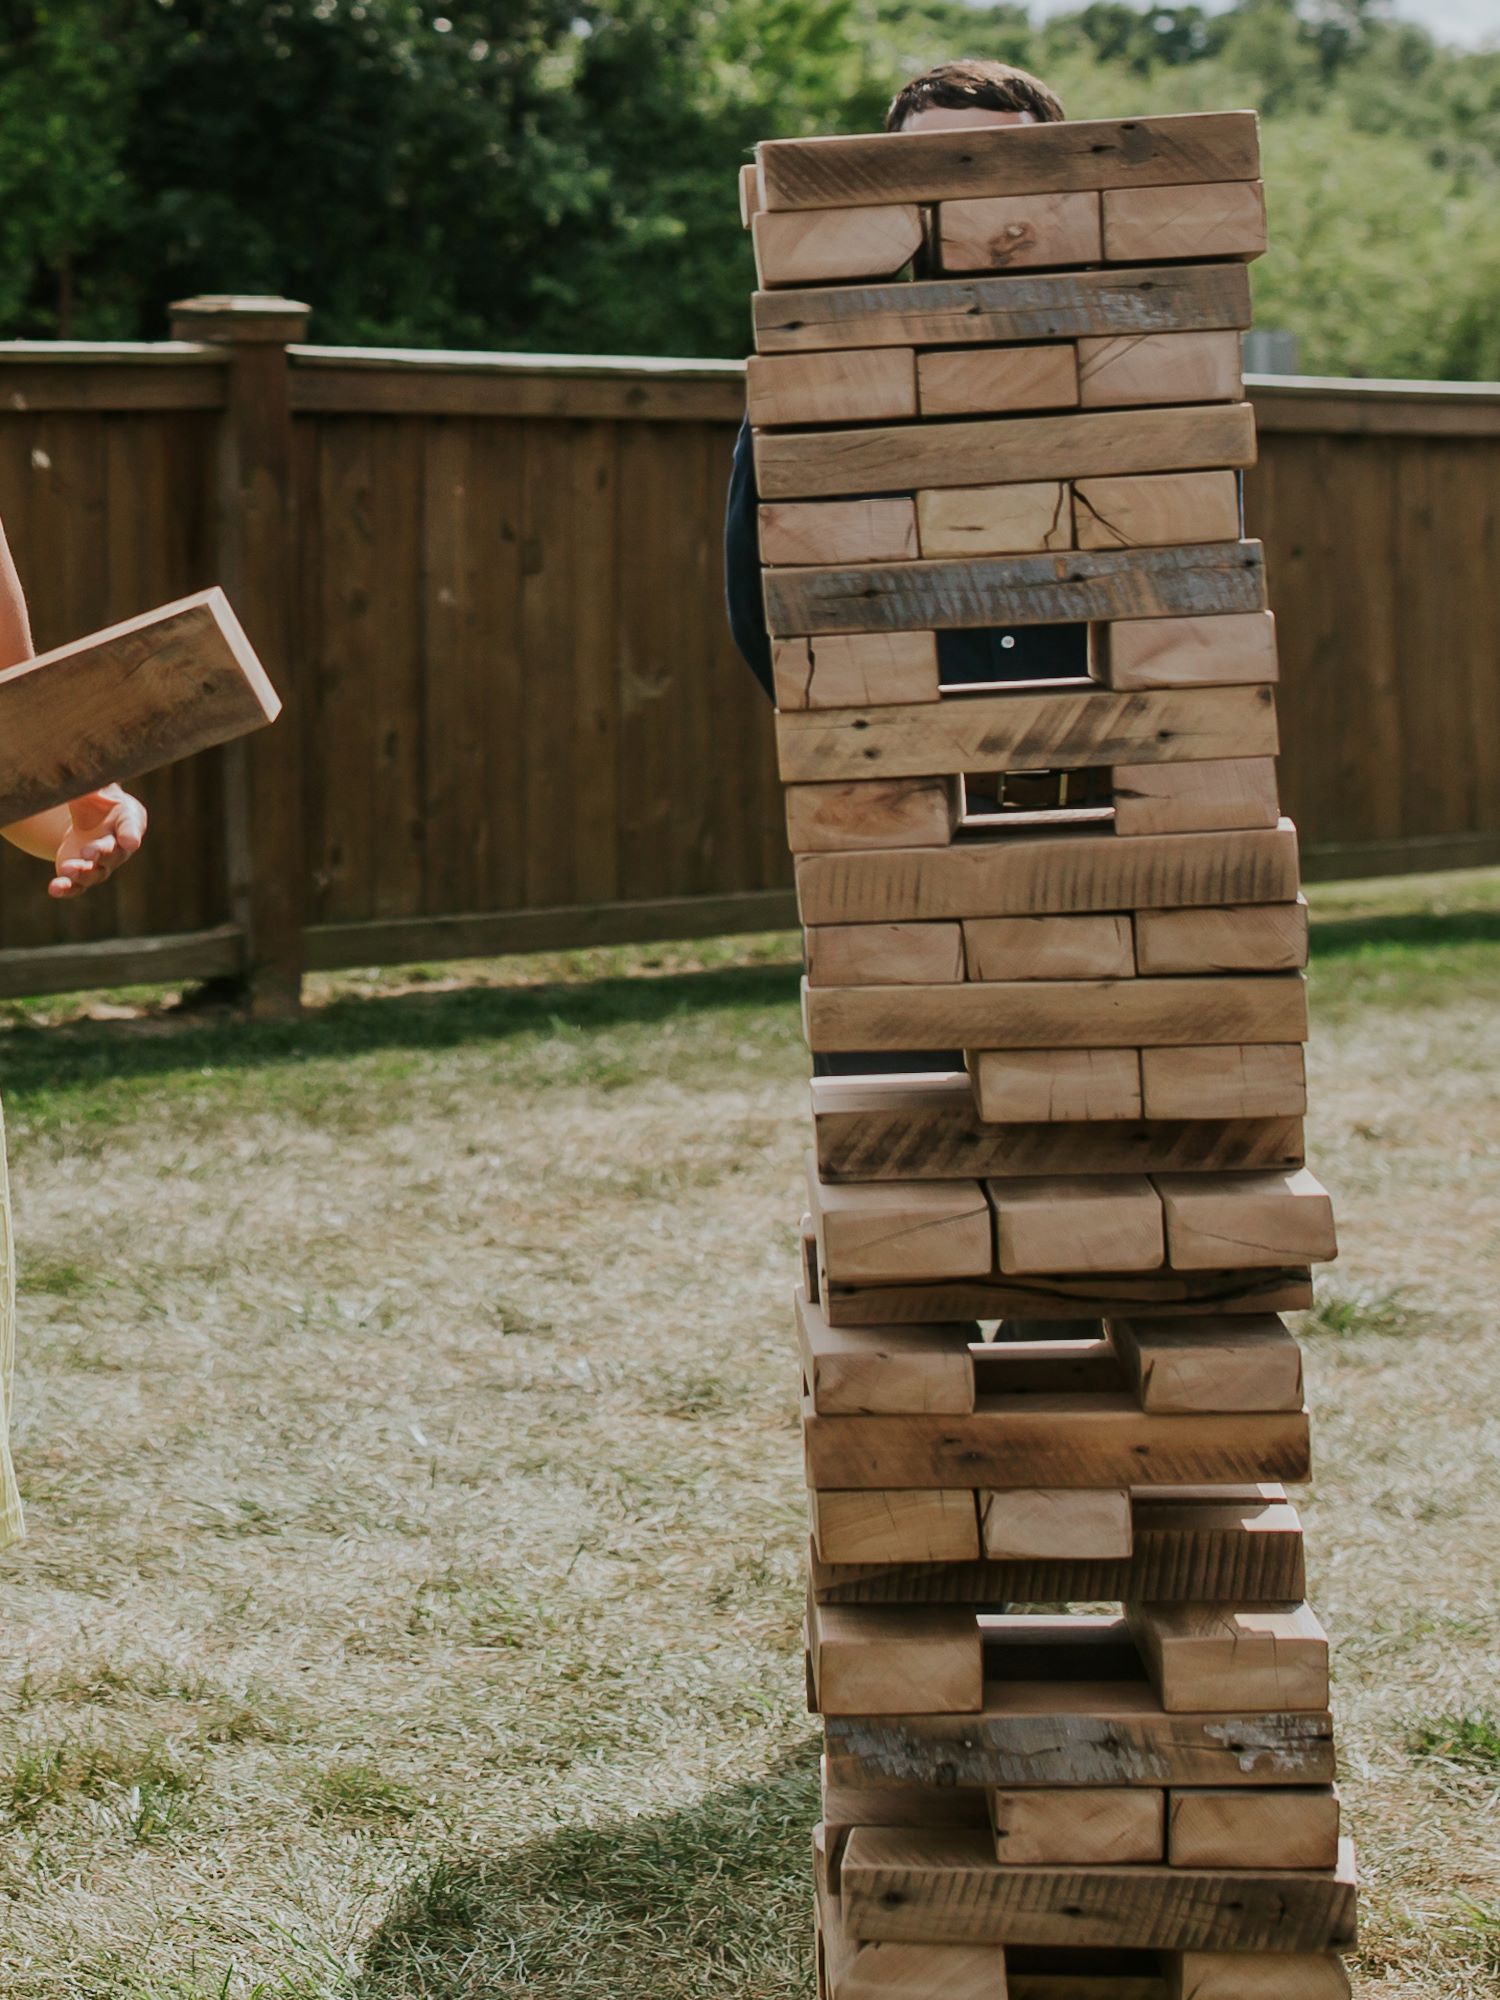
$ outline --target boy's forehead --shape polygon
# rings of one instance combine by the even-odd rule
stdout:
[[[978,106],[927,106],[905,118],[900,128],[903,132],[959,127],[990,126],[1010,126],[1036,122],[1032,114],[1026,111],[995,109]]]

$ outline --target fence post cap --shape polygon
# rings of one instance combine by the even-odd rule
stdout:
[[[246,342],[284,343],[304,339],[311,307],[304,303],[279,296],[227,295],[201,295],[171,303],[169,309],[173,339],[223,343]]]

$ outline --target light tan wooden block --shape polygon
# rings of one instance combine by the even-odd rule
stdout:
[[[803,1372],[814,1410],[821,1415],[846,1413],[889,1414],[972,1412],[975,1401],[975,1372],[969,1344],[979,1338],[978,1324],[957,1322],[920,1327],[831,1328],[821,1308],[799,1291],[795,1303]]]
[[[922,352],[917,356],[918,404],[923,416],[1073,408],[1079,401],[1078,364],[1073,343]]]
[[[1096,658],[1101,680],[1118,690],[1237,686],[1275,682],[1279,677],[1273,612],[1252,610],[1190,617],[1119,620],[1098,628]]]
[[[831,634],[772,640],[773,673],[777,707],[780,712],[936,703],[940,693],[936,634],[929,632]]]
[[[819,1183],[809,1159],[811,1205],[817,1222],[824,1266],[832,1283],[876,1283],[889,1280],[985,1275],[992,1267],[992,1235],[990,1217],[982,1186],[972,1180],[935,1183],[906,1182],[842,1185]]]
[[[788,843],[793,853],[947,845],[962,816],[962,787],[957,777],[908,779],[877,779],[786,785],[785,797]]]
[[[1243,391],[1241,335],[1236,330],[1217,331],[1135,333],[1085,337],[1077,342],[1080,403],[1085,407],[1128,407],[1159,404],[1241,400]]]
[[[1127,1489],[1016,1488],[980,1491],[979,1507],[984,1555],[989,1560],[1101,1560],[1129,1558],[1133,1548],[1133,1524],[1130,1494]]]
[[[1067,489],[1060,481],[923,491],[916,496],[919,550],[924,557],[960,557],[965,555],[1021,553],[1072,547],[1072,528]]]
[[[1127,1605],[1129,1625],[1164,1709],[1171,1713],[1225,1714],[1325,1710],[1329,1699],[1328,1640],[1311,1606],[1302,1605],[1241,1607],[1201,1604]]]
[[[1099,194],[1091,190],[991,197],[942,202],[936,208],[939,262],[944,272],[957,273],[1098,263],[1103,255]]]
[[[1073,485],[1074,541],[1079,549],[1158,546],[1237,539],[1240,533],[1239,483],[1231,470],[1192,473],[1143,475],[1080,480]]]
[[[944,2000],[1008,2000],[1005,1954],[1001,1947],[858,1940],[844,1931],[837,1897],[819,1895],[818,1916],[824,1986],[818,2000],[930,2000],[937,1994]],[[1052,2000],[1068,2000],[1060,1994]]]
[[[809,1598],[808,1635],[814,1685],[820,1713],[848,1715],[973,1713],[983,1702],[982,1646],[976,1615],[961,1608],[921,1606],[886,1607],[821,1605]]]
[[[1307,1168],[1287,1172],[1155,1176],[1165,1216],[1169,1265],[1179,1270],[1261,1268],[1330,1260],[1337,1255],[1332,1206],[1327,1192]]]
[[[970,1061],[979,1118],[991,1124],[1060,1123],[1132,1119],[1142,1116],[1140,1057],[1135,1049],[1059,1049],[976,1050]]]
[[[845,349],[822,353],[750,357],[747,366],[747,414],[753,427],[831,423],[859,423],[911,418],[917,414],[915,355],[910,348]]]
[[[759,536],[762,561],[768,565],[837,564],[911,559],[918,554],[915,504],[908,498],[773,503],[759,507]]]
[[[805,932],[805,955],[810,986],[956,983],[965,979],[962,927],[954,923],[903,923],[893,924],[816,926]]]
[[[753,160],[740,165],[738,184],[741,220],[744,227],[749,229],[753,217],[761,205],[759,195],[757,171]]]
[[[114,780],[125,780],[254,731],[277,718],[282,704],[221,589],[214,587],[11,666],[0,677],[0,826],[67,801]]]
[[[1129,914],[992,918],[968,920],[963,926],[968,977],[977,981],[1006,981],[1030,979],[1077,979],[1130,977],[1134,971],[1133,928]]]
[[[1165,187],[1108,189],[1102,194],[1103,254],[1108,262],[1152,262],[1179,259],[1250,259],[1263,255],[1267,246],[1264,192],[1260,181],[1251,180]]]
[[[1203,1119],[1302,1116],[1306,1108],[1305,1062],[1302,1046],[1293,1043],[1152,1049],[1142,1052],[1142,1095],[1145,1116],[1152,1119]]]
[[[878,1564],[912,1562],[965,1562],[979,1559],[980,1541],[975,1493],[961,1489],[834,1491],[812,1489],[810,1499],[814,1540],[820,1560],[832,1564]]]
[[[1249,1869],[1267,1867],[1332,1869],[1337,1866],[1340,1835],[1339,1797],[1335,1788],[1301,1789],[1279,1788],[1262,1790],[1223,1788],[1171,1792],[1169,1804],[1167,1858],[1173,1866]]]
[[[920,207],[904,203],[784,213],[757,212],[751,222],[759,285],[763,288],[841,282],[889,277],[901,270],[921,247],[923,227]]]
[[[1167,1955],[1166,2000],[1351,2000],[1353,1990],[1343,1959],[1333,1954],[1298,1954],[1266,1951],[1259,1953],[1193,1951]]]
[[[1177,765],[1118,764],[1113,767],[1112,791],[1116,833],[1130,838],[1135,835],[1274,827],[1279,819],[1275,761],[1269,757],[1244,757]]]
[[[1308,911],[1305,898],[1299,895],[1294,902],[1205,908],[1137,911],[1134,921],[1137,969],[1142,975],[1295,970],[1306,966],[1308,951]]]
[[[1148,1789],[1079,1787],[1064,1789],[992,1789],[988,1795],[990,1821],[998,1861],[1018,1865],[1109,1865],[1160,1862],[1164,1856],[1165,1793]]]
[[[1297,1411],[1305,1400],[1300,1346],[1276,1315],[1236,1314],[1180,1319],[1111,1319],[1108,1324],[1112,1345],[1143,1410],[1158,1413]]]
[[[1028,1274],[1106,1272],[1119,1273],[1157,1269],[1164,1263],[1161,1202],[1149,1177],[1122,1175],[1096,1178],[1039,1177],[1029,1180],[991,1181],[986,1184],[997,1220],[998,1266],[1002,1273]]]

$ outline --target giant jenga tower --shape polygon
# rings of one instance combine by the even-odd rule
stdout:
[[[1259,545],[1242,537],[1237,472],[1255,456],[1239,343],[1250,316],[1246,262],[1265,246],[1255,116],[1243,113],[763,143],[741,184],[761,276],[748,381],[782,776],[806,942],[806,1037],[841,1073],[816,1076],[800,1331],[810,1509],[809,1686],[825,1730],[823,1817],[815,1839],[820,1992],[844,2000],[1332,2000],[1351,1991],[1339,1953],[1354,1939],[1353,1859],[1340,1841],[1325,1636],[1305,1597],[1302,1528],[1281,1484],[1310,1474],[1300,1350],[1279,1315],[1310,1304],[1310,1264],[1335,1254],[1329,1198],[1303,1163],[1306,920],[1293,826],[1277,815],[1276,646]],[[1073,624],[1078,678],[956,687],[939,680],[945,632]]]

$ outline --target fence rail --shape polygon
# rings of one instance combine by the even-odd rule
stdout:
[[[794,921],[768,715],[723,626],[721,504],[744,387],[740,363],[337,349],[304,344],[305,309],[286,302],[201,301],[177,312],[173,341],[141,345],[0,343],[0,502],[42,647],[218,580],[225,584],[288,703],[276,730],[145,780],[154,822],[150,858],[74,908],[47,901],[35,867],[7,850],[0,863],[0,993],[243,973],[267,1010],[288,1004],[303,970],[771,927]],[[1500,386],[1252,379],[1262,456],[1247,480],[1248,530],[1264,539],[1282,643],[1282,797],[1301,828],[1309,878],[1500,863]]]

